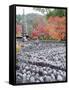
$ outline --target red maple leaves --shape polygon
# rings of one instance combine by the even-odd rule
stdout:
[[[66,32],[66,18],[64,17],[60,17],[56,16],[52,17],[53,16],[49,17],[49,20],[48,18],[47,23],[39,22],[37,26],[35,27],[34,28],[34,29],[31,34],[32,34],[33,39],[35,37],[37,37],[38,38],[43,35],[47,37],[51,37],[52,39],[59,40],[65,40]]]
[[[21,24],[17,24],[16,22],[16,37],[20,37],[22,34],[22,25]]]

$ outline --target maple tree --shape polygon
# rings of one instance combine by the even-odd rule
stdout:
[[[49,17],[48,22],[47,29],[49,33],[50,36],[54,39],[61,40],[65,40],[66,30],[66,21],[65,23],[66,19],[65,17],[61,17],[55,16],[57,17]]]
[[[47,21],[47,23],[45,23],[41,20],[42,21],[37,23],[39,24],[35,25],[33,32],[32,30],[32,36],[34,37],[38,37],[36,38],[42,37],[42,36],[47,38],[50,39],[49,37],[53,38],[51,39],[60,40],[65,40],[66,34],[66,20],[65,16],[61,17],[57,16],[51,17],[53,16],[50,16]]]
[[[33,25],[33,29],[32,33],[31,33],[33,38],[37,37],[38,38],[41,36],[46,34],[46,24],[43,18],[44,17],[38,17],[34,20],[36,20],[34,24]]]
[[[46,22],[47,22],[45,26],[44,27],[42,23],[41,26],[38,27],[37,25],[38,29],[39,28],[39,32],[42,33],[44,33],[44,36],[46,36],[46,39],[50,39],[51,37],[51,39],[60,40],[65,40],[66,38],[66,10],[64,9],[56,9],[42,8],[34,8],[34,10],[41,12],[45,17]],[[43,26],[42,30],[40,27]],[[39,21],[42,22],[42,20]],[[43,29],[44,28],[46,29]],[[41,35],[40,34],[40,36],[41,36]]]
[[[17,24],[16,22],[16,37],[18,37],[22,35],[22,25],[21,24]]]

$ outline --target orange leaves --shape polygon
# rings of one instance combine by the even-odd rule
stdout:
[[[55,16],[57,17],[49,17],[48,22],[47,28],[50,36],[54,39],[60,40],[64,40],[65,39],[66,29],[66,23],[65,25],[66,21],[66,18],[65,17],[61,17]]]
[[[16,24],[16,33],[22,32],[22,25],[18,24]]]
[[[39,35],[39,31],[33,30],[32,32],[32,36],[38,37]]]
[[[38,26],[38,30],[40,35],[43,34],[47,33],[46,32],[45,27],[45,25],[39,24]]]
[[[51,16],[47,19],[49,20],[45,20],[45,18],[41,16],[39,17],[37,17],[34,21],[33,26],[32,24],[33,31],[32,29],[31,34],[32,38],[36,38],[35,39],[39,38],[43,36],[43,39],[45,36],[46,39],[50,39],[51,38],[51,39],[60,40],[65,40],[66,34],[66,20],[65,16],[61,17],[57,16]],[[16,37],[20,37],[22,33],[22,25],[17,23],[16,26]],[[50,38],[49,38],[49,37],[50,37]]]
[[[48,23],[59,24],[64,24],[66,22],[66,18],[63,16],[64,17],[54,16],[50,16],[48,20]]]
[[[30,34],[32,34],[32,38],[33,38],[37,37],[38,39],[41,35],[45,35],[46,33],[46,25],[44,19],[41,17],[37,17],[39,18],[35,21],[38,21],[32,26],[34,26],[33,29],[32,33]]]
[[[22,25],[20,24],[16,24],[16,37],[20,37],[22,34]]]
[[[37,25],[32,32],[32,36],[34,37],[38,37],[37,38],[43,35],[47,37],[51,37],[52,39],[59,40],[65,40],[66,29],[66,25],[65,22],[66,24],[66,19],[63,15],[63,17],[54,16],[53,18],[52,16],[48,18],[50,19],[47,20],[47,24],[42,21],[43,22],[40,21]]]

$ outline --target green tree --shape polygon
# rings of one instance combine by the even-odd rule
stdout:
[[[61,17],[66,15],[65,10],[66,9],[53,9],[55,10],[50,10],[48,14],[47,12],[47,18],[51,16],[57,16]]]
[[[47,8],[33,8],[33,9],[38,11],[45,15],[47,19],[48,18],[51,16],[60,16],[61,17],[66,15],[66,10],[64,9],[59,9]]]
[[[16,15],[16,22],[18,22],[18,23],[22,20],[22,16],[20,15]]]

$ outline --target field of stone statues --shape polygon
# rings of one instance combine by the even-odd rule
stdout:
[[[38,41],[40,42],[35,41],[21,42],[22,41],[18,42],[24,45],[24,47],[21,47],[21,49],[19,53],[16,53],[16,82],[19,83],[32,83],[47,82],[52,82],[61,81],[65,81],[66,79],[66,44],[65,42],[49,41]]]

